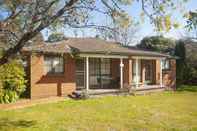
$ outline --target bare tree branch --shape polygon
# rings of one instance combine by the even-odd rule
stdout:
[[[116,32],[116,30],[113,30],[115,29],[108,26],[104,26],[93,24],[77,25],[75,25],[68,23],[67,23],[70,27],[75,28],[90,28],[99,29],[108,30]]]
[[[7,62],[11,58],[19,52],[25,44],[39,33],[45,28],[53,29],[61,25],[70,27],[75,28],[92,28],[106,30],[110,30],[115,33],[117,31],[109,26],[105,26],[104,24],[100,25],[95,24],[97,21],[89,21],[93,15],[90,14],[99,13],[104,14],[104,16],[110,17],[113,22],[122,27],[127,27],[130,23],[130,18],[128,14],[121,9],[122,8],[121,4],[123,5],[128,1],[118,0],[98,0],[100,1],[92,0],[26,0],[22,0],[18,3],[12,0],[8,2],[6,7],[8,13],[12,13],[3,21],[4,27],[1,27],[0,33],[9,34],[10,38],[7,39],[9,40],[13,38],[15,42],[13,47],[7,50],[0,59],[0,63],[1,65]],[[164,8],[175,2],[172,0],[164,1],[166,0],[137,0],[141,5],[142,10],[145,14],[145,15],[149,17],[152,23],[159,27],[158,21],[161,20],[166,20],[162,18],[162,14],[165,18],[165,12]],[[99,4],[96,2],[100,2]],[[99,5],[102,4],[102,6]]]
[[[46,22],[42,22],[40,26],[33,31],[25,33],[13,48],[8,49],[4,55],[3,53],[3,55],[0,59],[0,65],[2,65],[8,62],[9,58],[15,54],[20,50],[22,49],[22,48],[26,43],[28,41],[35,36],[43,29],[47,27],[52,23],[59,17],[64,14],[65,9],[66,10],[68,10],[79,0],[70,0],[69,2],[65,4],[65,6],[58,11],[55,15],[51,17],[51,19]]]

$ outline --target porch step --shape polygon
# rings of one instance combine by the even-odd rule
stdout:
[[[97,96],[102,95],[100,96],[107,95],[127,95],[130,93],[128,91],[116,89],[101,89],[97,90],[89,90],[88,93],[89,96]],[[77,97],[81,97],[83,93],[83,91],[75,91],[74,93],[73,91],[73,96]]]
[[[161,92],[165,91],[165,88],[163,87],[159,88],[152,88],[144,89],[146,88],[142,89],[137,89],[137,90],[132,92],[133,95],[143,95],[152,93]]]
[[[127,93],[128,95],[128,92],[127,91],[119,90],[102,90],[104,91],[100,90],[102,91],[92,91],[88,93],[91,95],[111,95],[109,94],[113,95],[126,94]]]
[[[107,95],[130,95],[128,94],[133,95],[143,95],[157,92],[161,92],[165,90],[165,88],[163,87],[161,88],[144,88],[138,89],[128,92],[128,90],[111,89],[105,89],[93,90],[89,90],[87,94],[90,96],[98,96],[102,95],[100,96]],[[72,93],[72,98],[76,98],[76,99],[80,98],[79,99],[83,97],[84,93],[83,91],[76,91]]]

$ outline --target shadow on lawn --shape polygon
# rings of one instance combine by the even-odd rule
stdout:
[[[197,86],[193,86],[187,85],[188,86],[184,85],[186,86],[181,86],[177,88],[177,91],[180,92],[184,91],[193,92],[197,92]]]
[[[12,120],[5,118],[1,118],[0,121],[0,130],[4,128],[12,127],[13,128],[19,128],[20,127],[25,128],[30,127],[36,125],[36,121],[26,120]]]

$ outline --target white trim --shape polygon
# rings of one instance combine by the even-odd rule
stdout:
[[[128,56],[120,55],[115,55],[101,54],[79,54],[80,57],[87,57],[100,58],[128,58]]]
[[[142,56],[133,56],[130,58],[135,59],[149,59],[147,60],[153,59],[158,60],[167,58],[165,57],[156,57]]]
[[[89,57],[86,57],[86,89],[88,92],[89,88]]]
[[[133,73],[132,74],[133,71],[133,66],[132,68],[133,64],[132,66],[132,61],[133,60],[129,59],[129,84],[133,83],[132,82],[133,76],[132,77]]]
[[[139,64],[139,59],[137,59],[135,60],[136,66],[135,64],[136,68],[136,88],[140,87],[139,86],[139,75],[138,77],[139,71],[139,66],[138,68]]]
[[[162,75],[163,77],[162,68],[162,60],[160,60],[160,87],[163,87],[163,80]]]
[[[124,59],[120,58],[120,87],[122,90],[123,86],[123,66],[124,68],[123,60]]]

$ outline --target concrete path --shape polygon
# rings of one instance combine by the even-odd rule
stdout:
[[[8,110],[22,108],[33,106],[39,104],[51,103],[66,100],[64,99],[68,99],[69,98],[61,97],[50,97],[48,98],[36,99],[30,100],[32,99],[21,99],[14,103],[6,104],[0,104],[0,110]]]

